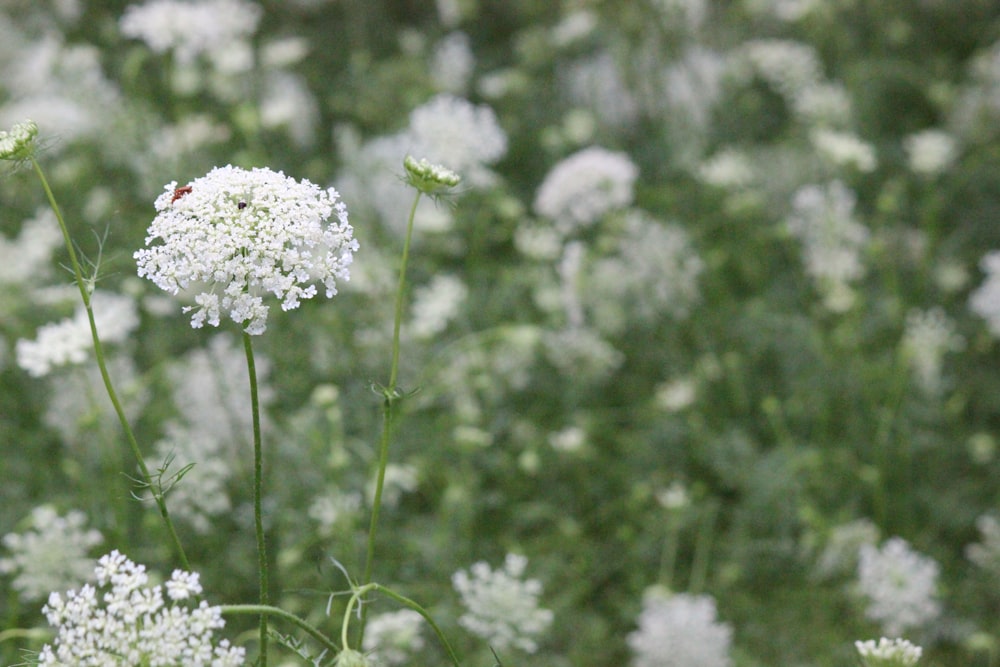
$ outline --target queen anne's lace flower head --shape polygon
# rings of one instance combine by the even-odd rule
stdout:
[[[487,640],[498,651],[514,646],[532,654],[538,649],[536,637],[546,630],[553,620],[553,611],[538,607],[538,599],[542,592],[542,584],[536,579],[522,579],[527,563],[525,556],[508,554],[502,569],[492,570],[486,562],[475,563],[469,571],[461,570],[455,573],[452,578],[454,586],[461,596],[466,612],[459,619],[459,624],[477,636]]]
[[[57,633],[53,644],[44,646],[39,657],[39,666],[52,667],[71,665],[180,665],[187,667],[236,667],[244,664],[245,649],[230,646],[227,640],[214,641],[214,631],[224,626],[220,608],[210,606],[203,600],[196,605],[178,604],[202,593],[197,574],[175,571],[165,586],[147,587],[148,577],[144,566],[135,564],[116,550],[101,558],[96,569],[97,588],[89,584],[65,594],[52,593],[43,611]]]
[[[249,170],[228,166],[217,168],[182,188],[171,182],[155,202],[158,214],[148,229],[147,248],[135,252],[139,276],[146,276],[162,289],[174,294],[187,289],[195,294],[192,321],[192,327],[201,327],[206,322],[217,327],[223,314],[245,327],[247,333],[256,335],[264,332],[269,307],[263,303],[267,293],[279,298],[283,311],[292,309],[317,293],[316,282],[325,284],[327,298],[337,294],[336,279],[349,280],[348,268],[358,247],[348,220],[347,210],[335,188],[324,190],[306,180],[300,182],[265,168]]]
[[[546,176],[536,194],[534,208],[537,214],[554,220],[560,230],[567,234],[576,229],[590,226],[611,210],[629,205],[633,199],[633,187],[639,170],[626,154],[609,151],[600,147],[594,146],[574,153],[556,165]]]
[[[856,641],[855,644],[864,667],[911,667],[917,663],[922,655],[922,648],[904,639],[890,639],[883,637],[877,643],[873,640],[861,641]]]
[[[38,132],[37,124],[33,121],[28,120],[15,124],[10,131],[0,130],[0,160],[22,160],[28,158],[33,153]]]
[[[866,616],[881,625],[885,632],[891,635],[898,635],[907,630],[920,627],[935,619],[941,613],[941,606],[936,595],[939,566],[933,559],[914,551],[904,539],[893,536],[880,549],[870,544],[860,547],[857,584],[860,592],[867,600]]]
[[[716,609],[713,597],[684,594],[672,595],[657,587],[652,587],[644,595],[643,608],[638,620],[638,629],[628,635],[627,642],[633,654],[632,667],[727,667],[732,664],[729,655],[732,633],[731,626],[716,621]]]

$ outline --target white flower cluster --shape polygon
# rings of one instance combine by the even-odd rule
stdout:
[[[42,326],[34,340],[21,339],[16,342],[17,364],[35,378],[45,376],[55,368],[65,365],[82,363],[87,360],[93,345],[93,339],[86,310],[81,303],[73,317]],[[102,344],[123,342],[138,325],[138,317],[134,300],[129,296],[100,291],[95,291],[91,296],[91,306]]]
[[[910,169],[917,174],[928,176],[932,176],[943,172],[953,165],[958,156],[958,147],[955,138],[945,131],[932,129],[928,129],[908,136],[903,140],[903,146],[906,152]]]
[[[698,280],[704,266],[684,228],[679,225],[662,222],[640,211],[634,211],[627,214],[622,235],[615,254],[598,259],[594,264],[586,293],[581,295],[592,307],[598,328],[606,333],[617,334],[634,319],[647,321],[664,314],[679,318],[684,318],[700,296]]]
[[[154,665],[162,667],[236,667],[244,664],[245,652],[243,648],[231,646],[227,640],[214,641],[213,632],[225,626],[219,607],[211,607],[203,599],[195,608],[178,604],[202,593],[197,574],[176,570],[164,586],[146,587],[149,579],[144,566],[135,564],[116,550],[100,559],[96,568],[97,588],[89,584],[64,594],[53,592],[43,610],[48,620],[58,631],[53,645],[44,645],[39,657],[41,667],[75,667],[81,665],[100,667],[131,667],[137,665]],[[169,601],[164,601],[164,588]]]
[[[984,281],[971,295],[969,304],[973,312],[985,319],[990,332],[996,337],[1000,337],[1000,251],[993,251],[986,254],[980,261],[980,267],[986,275]]]
[[[425,644],[419,633],[424,620],[420,614],[410,609],[403,609],[398,611],[385,613],[372,617],[369,621],[364,639],[364,648],[366,653],[370,653],[376,664],[389,667],[407,664],[414,652],[420,650]]]
[[[349,279],[348,269],[358,245],[348,221],[346,208],[335,189],[323,190],[307,180],[299,181],[265,168],[249,170],[228,166],[217,168],[186,186],[170,183],[154,203],[158,214],[151,224],[146,242],[150,247],[135,252],[139,276],[146,276],[162,289],[173,294],[190,289],[196,292],[192,327],[202,327],[205,322],[218,327],[221,315],[227,315],[253,335],[264,333],[269,308],[263,301],[268,292],[279,299],[283,310],[298,308],[301,299],[312,298],[318,292],[314,282],[323,282],[328,299],[337,293],[336,281]]]
[[[670,594],[658,587],[652,587],[646,591],[643,601],[643,608],[638,620],[638,629],[627,636],[627,643],[633,654],[632,667],[728,667],[731,663],[729,653],[732,636],[732,630],[728,624],[718,622],[716,618],[716,607],[713,598],[706,595]]]
[[[44,505],[33,509],[30,518],[30,528],[22,533],[5,534],[1,542],[10,555],[0,560],[0,574],[14,575],[10,586],[18,592],[23,601],[32,601],[42,599],[50,592],[89,578],[93,565],[87,551],[103,542],[101,532],[86,528],[87,518],[81,511],[70,511],[61,517],[52,506]]]
[[[544,179],[536,194],[533,208],[538,215],[552,219],[565,235],[577,229],[591,226],[608,212],[630,205],[633,199],[633,187],[639,173],[638,168],[626,154],[607,150],[596,145],[577,152],[567,157],[553,167]]]
[[[38,133],[38,125],[33,121],[27,120],[16,124],[9,130],[0,130],[0,160],[18,160],[28,157],[33,151],[34,143]]]
[[[958,334],[956,325],[939,306],[928,310],[914,310],[907,315],[902,343],[906,355],[921,388],[929,394],[937,394],[941,388],[941,376],[944,355],[949,352],[958,351],[964,348],[964,339]]]
[[[819,127],[810,132],[810,140],[820,156],[835,166],[852,168],[864,173],[872,172],[877,165],[876,153],[872,146],[851,133]]]
[[[459,619],[460,625],[479,637],[488,641],[493,648],[499,651],[512,647],[518,648],[528,653],[534,653],[538,650],[537,637],[548,629],[553,619],[552,611],[538,607],[539,596],[542,592],[542,584],[536,579],[521,580],[528,562],[526,557],[514,554],[508,554],[502,569],[492,570],[486,562],[475,563],[469,571],[461,570],[455,573],[452,578],[453,585],[458,592],[467,611]]]
[[[155,53],[173,52],[179,62],[187,64],[203,54],[214,55],[221,54],[252,35],[255,31],[263,12],[259,4],[243,0],[150,0],[144,4],[128,6],[118,23],[123,36],[142,40]]]
[[[755,74],[769,83],[785,100],[787,105],[803,120],[815,126],[843,125],[850,120],[850,96],[841,84],[825,80],[818,53],[811,45],[791,40],[761,39],[748,42],[742,46],[740,57],[733,59],[737,63],[749,63],[751,70],[745,74]]]
[[[913,551],[906,541],[898,537],[892,537],[880,548],[870,545],[861,545],[859,556],[857,585],[860,592],[867,600],[866,616],[881,625],[885,632],[891,635],[898,635],[911,628],[917,628],[936,618],[942,609],[935,595],[940,566],[932,559]]]
[[[995,516],[987,514],[977,518],[976,524],[981,536],[981,542],[968,545],[965,551],[967,558],[978,566],[986,570],[995,576],[1000,576],[1000,521]]]
[[[429,284],[414,289],[412,309],[412,317],[409,328],[413,335],[422,339],[429,339],[441,333],[456,316],[467,296],[468,289],[462,280],[454,276],[443,274],[432,278]]]
[[[855,194],[840,181],[834,181],[824,186],[810,184],[801,188],[793,195],[791,214],[786,222],[788,231],[801,241],[803,246],[803,259],[806,270],[816,281],[825,298],[825,305],[834,312],[840,312],[849,308],[853,302],[853,294],[848,283],[861,277],[865,271],[861,254],[870,237],[869,230],[854,218]]]
[[[23,283],[27,285],[47,273],[48,263],[54,249],[62,244],[63,240],[57,220],[51,209],[46,207],[38,210],[34,217],[24,221],[21,230],[16,239],[9,240],[0,235],[0,283],[7,284]]]
[[[922,655],[922,648],[904,639],[890,639],[883,637],[876,644],[875,640],[856,641],[855,644],[864,667],[911,667],[917,663]]]

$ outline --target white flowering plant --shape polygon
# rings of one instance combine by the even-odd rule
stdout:
[[[145,622],[163,638],[183,634],[156,616],[196,612],[203,598],[225,623],[194,643],[240,649],[244,664],[541,666],[704,665],[987,665],[1000,653],[1000,545],[995,488],[1000,465],[1000,227],[1000,5],[980,0],[898,3],[781,0],[594,2],[135,0],[123,2],[0,2],[0,665],[38,662],[46,645],[54,660],[81,665],[69,637],[104,613],[122,651],[136,644],[135,625],[102,599],[116,584],[95,579],[95,559],[114,550],[150,568],[136,594],[164,602]],[[79,623],[41,611],[52,592],[82,606],[87,585],[97,595]],[[198,597],[174,601],[166,585],[173,570],[200,575]]]

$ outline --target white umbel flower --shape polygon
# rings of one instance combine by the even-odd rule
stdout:
[[[891,635],[898,635],[909,629],[920,627],[936,618],[942,609],[935,595],[940,566],[932,559],[916,552],[902,538],[892,537],[880,549],[870,544],[860,547],[858,569],[858,588],[868,603],[865,612],[868,618],[880,624],[885,632]]]
[[[223,314],[245,327],[246,332],[253,335],[264,333],[269,308],[263,301],[268,293],[278,298],[284,311],[298,308],[301,299],[312,298],[317,292],[316,282],[324,284],[328,299],[337,293],[336,280],[349,280],[348,268],[358,245],[348,220],[347,210],[335,188],[324,189],[306,180],[300,182],[264,167],[249,170],[228,166],[217,168],[184,187],[171,182],[154,202],[158,213],[148,231],[147,248],[135,252],[139,276],[147,277],[162,289],[175,295],[186,289],[194,293],[195,310],[191,324],[197,328],[207,323],[217,327]]]
[[[459,619],[459,624],[477,636],[488,641],[498,652],[513,646],[529,653],[534,653],[538,648],[536,638],[549,627],[553,619],[553,612],[538,606],[538,599],[542,592],[541,583],[535,579],[522,579],[528,560],[523,556],[508,553],[503,568],[494,570],[485,562],[477,562],[468,571],[462,570],[455,573],[452,578],[454,586],[461,596],[463,604],[467,611]]]
[[[176,570],[164,587],[147,587],[148,577],[144,566],[135,564],[116,550],[101,558],[96,569],[97,588],[89,584],[64,594],[53,592],[43,610],[48,620],[57,630],[53,644],[44,646],[39,656],[40,667],[62,667],[72,665],[116,666],[121,665],[151,665],[197,667],[237,667],[245,663],[245,649],[231,646],[226,639],[215,642],[214,632],[224,626],[220,608],[210,606],[203,600],[196,605],[184,605],[177,602],[201,594],[202,590],[196,574]]]
[[[729,652],[733,630],[728,625],[717,621],[715,602],[711,596],[682,594],[671,595],[661,588],[654,587],[647,590],[643,602],[643,608],[638,620],[638,629],[628,635],[627,642],[633,654],[632,667],[728,667],[731,663]]]
[[[856,641],[855,646],[859,654],[864,667],[911,667],[917,663],[922,655],[922,648],[904,639],[890,639],[883,637],[876,644],[875,640]]]
[[[633,202],[633,187],[639,173],[638,168],[627,155],[595,146],[577,152],[561,161],[546,175],[536,195],[534,209],[539,215],[552,219],[565,234],[575,229],[590,226],[610,211],[627,206]]]

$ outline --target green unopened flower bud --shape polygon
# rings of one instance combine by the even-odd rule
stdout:
[[[33,121],[27,120],[14,125],[10,131],[0,131],[0,160],[23,160],[31,157],[34,152],[35,142],[38,132],[37,124]]]
[[[431,195],[455,186],[461,181],[461,177],[453,171],[443,166],[432,164],[426,159],[417,160],[411,156],[407,156],[404,160],[404,167],[407,173],[407,182],[421,192],[425,194]]]
[[[371,667],[372,663],[367,656],[353,649],[345,649],[337,656],[336,667]]]

